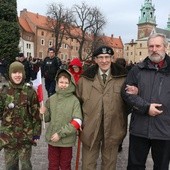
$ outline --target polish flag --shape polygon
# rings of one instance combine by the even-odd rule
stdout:
[[[42,102],[43,100],[43,94],[42,81],[41,74],[41,70],[40,68],[37,74],[37,78],[36,79],[32,81],[33,85],[33,88],[36,90],[38,97],[39,102]]]

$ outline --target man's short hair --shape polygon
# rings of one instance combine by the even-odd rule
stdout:
[[[51,52],[55,52],[55,49],[54,48],[50,48],[49,47],[48,52],[53,51]]]

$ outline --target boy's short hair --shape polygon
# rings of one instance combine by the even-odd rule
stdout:
[[[71,75],[65,71],[63,71],[59,73],[56,80],[58,83],[59,78],[63,77],[62,76],[68,79],[70,83],[71,79]]]

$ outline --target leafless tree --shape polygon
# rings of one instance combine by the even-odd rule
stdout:
[[[91,32],[93,36],[93,40],[91,44],[91,50],[88,52],[90,52],[89,55],[91,55],[91,51],[92,52],[102,44],[103,44],[101,36],[101,32],[104,27],[106,23],[105,18],[98,8],[96,7],[93,8],[93,13],[95,20],[95,24],[92,28],[91,26]]]
[[[77,5],[75,4],[72,9],[72,13],[74,16],[74,18],[72,22],[72,27],[67,33],[72,39],[76,39],[79,44],[79,49],[78,54],[79,52],[79,57],[82,61],[83,58],[82,56],[83,50],[84,49],[86,49],[86,53],[88,51],[89,55],[91,52],[91,48],[93,45],[93,40],[97,37],[99,33],[102,29],[105,24],[105,21],[104,17],[100,11],[95,7],[91,7],[86,4],[84,2],[80,5]]]
[[[56,54],[58,54],[64,37],[67,31],[65,30],[69,29],[72,22],[72,12],[69,10],[64,8],[62,4],[60,4],[52,3],[48,5],[47,14],[48,23],[51,27],[55,34],[55,44]]]

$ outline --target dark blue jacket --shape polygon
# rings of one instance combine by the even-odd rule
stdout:
[[[52,80],[54,80],[58,70],[60,69],[61,64],[61,60],[57,57],[52,58],[48,57],[46,57],[43,62],[42,69],[42,75],[43,75],[45,79],[47,79],[51,81]]]

